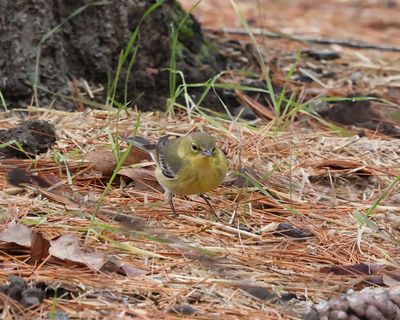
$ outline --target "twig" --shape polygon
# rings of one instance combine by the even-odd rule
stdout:
[[[335,39],[331,39],[320,37],[315,37],[300,35],[293,35],[281,32],[273,32],[258,28],[254,28],[252,31],[254,35],[267,37],[272,38],[286,39],[295,41],[313,43],[325,45],[332,45],[334,44],[352,48],[363,49],[367,49],[385,51],[400,52],[400,47],[396,46],[373,44],[353,40]],[[222,32],[233,34],[242,35],[246,35],[248,34],[245,30],[241,29],[231,28],[222,28]],[[204,28],[208,31],[218,31],[220,30],[209,28]]]
[[[260,238],[260,236],[246,231],[229,226],[224,225],[218,222],[215,222],[202,219],[197,217],[194,217],[183,215],[178,216],[188,221],[203,225],[205,224],[209,224],[216,227],[221,229],[230,233],[239,234],[242,236],[250,238]]]

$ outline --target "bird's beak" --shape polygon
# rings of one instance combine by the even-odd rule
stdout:
[[[211,157],[215,154],[211,151],[213,150],[208,149],[204,149],[202,152],[202,156],[203,155],[207,157]]]

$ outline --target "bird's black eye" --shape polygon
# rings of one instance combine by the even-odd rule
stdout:
[[[192,145],[192,150],[194,151],[198,151],[198,149],[197,145],[193,144]]]
[[[215,147],[211,149],[211,150],[213,154],[216,150],[216,149]]]

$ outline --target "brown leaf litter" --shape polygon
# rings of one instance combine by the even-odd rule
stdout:
[[[368,285],[368,275],[361,272],[326,272],[327,268],[355,266],[376,263],[386,270],[381,284],[396,282],[399,266],[399,186],[395,187],[378,205],[369,219],[380,228],[372,230],[362,225],[351,214],[356,210],[364,214],[400,172],[400,142],[375,133],[364,137],[355,136],[342,138],[318,125],[315,120],[307,119],[291,124],[289,132],[281,133],[270,130],[270,123],[260,124],[256,128],[236,122],[217,120],[212,124],[202,117],[177,115],[175,119],[168,119],[156,114],[143,114],[138,134],[154,140],[163,133],[181,135],[193,130],[203,130],[214,134],[227,154],[230,170],[247,173],[247,183],[230,182],[208,193],[221,221],[214,221],[199,197],[176,197],[176,208],[181,214],[177,220],[173,218],[163,196],[152,178],[152,164],[146,159],[124,167],[106,195],[101,196],[109,180],[85,157],[96,148],[110,149],[106,127],[115,136],[133,129],[137,114],[122,113],[117,117],[115,113],[103,111],[70,114],[61,118],[56,111],[42,111],[46,120],[56,124],[58,139],[54,152],[61,152],[66,163],[57,163],[50,153],[39,156],[34,161],[23,159],[2,159],[0,167],[0,185],[6,190],[12,187],[7,181],[11,168],[19,167],[36,176],[36,181],[29,180],[22,183],[20,193],[0,192],[0,203],[3,220],[0,245],[1,279],[4,284],[11,275],[18,275],[27,281],[44,282],[48,286],[67,287],[71,295],[57,295],[56,308],[72,317],[117,317],[151,319],[172,319],[186,314],[201,319],[220,317],[231,319],[245,318],[260,319],[298,319],[309,304],[334,297],[351,288],[360,289]],[[52,298],[45,298],[40,309],[31,310],[36,315],[49,313],[53,304]],[[96,217],[85,245],[84,240],[94,213]],[[33,245],[26,231],[40,235]],[[15,314],[22,315],[24,309],[20,306],[10,307]],[[46,182],[58,186],[54,190],[37,177],[47,177]],[[136,180],[151,180],[147,188]],[[9,233],[10,223],[21,231]],[[51,241],[47,254],[45,240]]]
[[[380,51],[353,50],[337,45],[324,47],[288,39],[270,40],[263,36],[263,28],[299,37],[358,40],[377,45],[398,46],[396,1],[330,1],[300,0],[294,5],[268,0],[257,1],[258,11],[251,1],[237,0],[248,22],[258,29],[257,39],[262,46],[276,90],[286,86],[289,92],[296,92],[296,102],[306,102],[326,119],[347,125],[346,130],[336,132],[321,121],[298,114],[280,130],[274,130],[276,116],[267,95],[236,91],[236,95],[244,106],[251,117],[252,121],[247,123],[179,114],[173,119],[150,113],[143,114],[138,134],[154,140],[162,134],[182,135],[194,130],[204,130],[216,135],[230,162],[230,172],[224,184],[208,194],[221,220],[215,222],[199,197],[176,197],[176,206],[181,215],[174,220],[153,173],[154,165],[146,155],[133,148],[106,195],[102,195],[116,166],[118,153],[123,153],[128,146],[121,139],[133,132],[138,115],[100,111],[73,114],[30,108],[28,120],[49,121],[57,130],[57,142],[50,151],[35,158],[33,150],[30,159],[0,159],[0,215],[2,223],[0,234],[0,278],[4,284],[0,293],[1,313],[6,318],[29,318],[49,317],[54,304],[59,317],[103,318],[175,319],[184,317],[200,319],[300,319],[313,304],[309,317],[365,315],[364,310],[373,311],[372,316],[394,317],[399,295],[399,184],[388,191],[389,186],[400,173],[400,141],[389,137],[399,137],[399,103],[398,56]],[[238,20],[225,2],[203,0],[196,13],[208,28],[217,28],[207,33],[215,40],[226,44],[223,51],[231,60],[232,68],[219,79],[224,82],[264,88],[256,51],[247,36],[216,24],[222,19],[231,24],[223,26],[239,28]],[[0,126],[10,131],[20,123],[12,112],[0,114]],[[314,102],[315,97],[347,97],[347,100]],[[292,78],[286,81],[286,73],[297,62]],[[382,100],[360,99],[356,97],[378,97]],[[368,210],[382,198],[371,214]],[[110,142],[110,133],[114,138],[115,146]],[[247,71],[256,75],[248,79]],[[296,52],[302,55],[298,62]]]

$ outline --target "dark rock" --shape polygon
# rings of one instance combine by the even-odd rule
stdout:
[[[10,281],[8,285],[4,285],[0,287],[0,291],[16,301],[17,301],[24,305],[29,307],[35,305],[40,304],[45,297],[45,293],[41,290],[36,288],[29,288],[26,282],[23,278],[14,275],[9,277],[9,281]]]
[[[12,170],[9,172],[7,177],[8,183],[13,184],[11,185],[19,186],[23,184],[30,184],[32,183],[32,179],[31,178],[28,174],[27,171],[20,168],[14,168],[16,169]]]
[[[183,23],[186,13],[181,7],[178,1],[167,0],[142,21],[145,13],[155,2],[138,0],[105,1],[94,6],[92,1],[85,0],[35,1],[16,0],[0,2],[0,41],[2,48],[0,63],[2,74],[0,81],[1,90],[9,106],[17,106],[29,103],[34,92],[31,77],[38,76],[37,82],[38,86],[37,95],[41,107],[51,104],[56,108],[74,109],[74,104],[69,99],[61,98],[75,96],[67,82],[76,79],[84,78],[89,84],[101,84],[107,88],[110,77],[114,79],[121,51],[126,48],[134,31],[141,21],[139,34],[120,72],[116,98],[119,102],[134,101],[141,110],[150,109],[164,109],[169,93],[169,72],[164,70],[170,66],[171,46],[171,32],[179,28],[177,58],[177,64],[187,83],[202,83],[213,77],[225,68],[225,60],[215,47],[204,38],[200,25],[193,16],[189,15]],[[97,102],[104,103],[108,89],[94,96]],[[191,89],[190,94],[202,95],[203,88]],[[39,70],[35,70],[38,46],[40,50]],[[136,47],[138,48],[131,69],[128,65]],[[218,99],[214,99],[213,103],[217,103],[222,109]],[[125,97],[125,78],[128,89]],[[182,80],[177,75],[178,86]],[[206,106],[214,107],[207,101]],[[54,26],[59,26],[58,30],[54,30]],[[56,96],[48,92],[57,92]]]
[[[329,107],[324,106],[317,111],[322,117],[330,121],[346,125],[353,125],[365,128],[374,131],[378,131],[386,135],[399,138],[400,136],[400,126],[393,124],[395,123],[392,118],[394,114],[396,114],[397,110],[388,106],[375,101],[374,100],[360,99],[350,97],[346,100],[332,102]]]
[[[233,109],[233,114],[236,116],[240,114],[240,118],[241,118],[248,121],[252,121],[257,119],[258,118],[254,111],[250,108],[246,106],[240,106]]]
[[[271,299],[275,297],[275,294],[271,293],[271,291],[263,287],[255,286],[242,286],[241,289],[245,291],[251,295],[259,299],[263,300],[267,300]]]
[[[29,307],[32,306],[37,305],[41,303],[45,297],[45,293],[42,291],[38,289],[34,288],[30,288],[25,290],[22,292],[20,303],[24,305]]]
[[[21,301],[22,293],[23,291],[27,289],[27,285],[26,281],[22,278],[18,276],[13,275],[9,277],[9,279],[10,283],[7,285],[3,285],[0,290],[2,292],[7,295],[11,298],[17,301]]]
[[[0,157],[4,157],[8,158],[12,157],[25,158],[33,157],[38,154],[44,153],[55,143],[56,139],[55,129],[54,126],[46,121],[40,120],[29,120],[21,123],[20,126],[6,130],[0,130],[0,143],[5,143],[14,141],[18,142],[22,149],[21,151],[15,143],[13,143],[9,146],[0,149]]]

